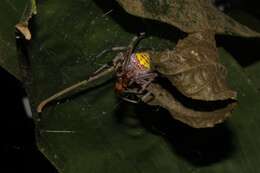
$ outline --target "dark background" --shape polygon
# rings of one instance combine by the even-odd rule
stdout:
[[[2,158],[1,172],[7,173],[16,172],[25,172],[29,173],[33,172],[42,173],[56,173],[56,170],[37,149],[35,142],[33,120],[27,117],[24,110],[22,102],[22,98],[26,96],[26,94],[21,83],[1,68],[0,69],[0,100],[1,130],[0,155]],[[222,46],[235,57],[242,57],[237,61],[244,67],[245,67],[257,61],[258,49],[260,43],[260,39],[246,40],[230,37],[217,36],[217,43]],[[215,4],[222,10],[224,6],[224,12],[229,14],[231,11],[241,10],[255,17],[260,21],[260,12],[259,8],[260,6],[258,0],[253,0],[249,1],[243,0],[215,0]],[[250,56],[248,56],[248,49],[250,49]],[[244,57],[251,57],[250,59]]]

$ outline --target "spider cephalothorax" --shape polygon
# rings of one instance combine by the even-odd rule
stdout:
[[[128,47],[115,47],[108,51],[120,51],[117,55],[112,61],[112,66],[108,64],[104,65],[95,72],[86,80],[80,82],[65,89],[42,101],[37,108],[37,112],[42,112],[43,108],[50,102],[55,100],[74,90],[79,87],[86,85],[93,81],[114,71],[116,75],[116,79],[115,90],[124,100],[135,103],[139,102],[140,98],[143,100],[142,97],[146,97],[151,94],[146,91],[147,86],[154,80],[157,75],[156,73],[152,71],[150,63],[150,57],[148,53],[144,52],[134,52],[134,49],[138,42],[143,36],[141,33],[139,37],[134,37]],[[104,50],[96,57],[100,57],[109,50]]]

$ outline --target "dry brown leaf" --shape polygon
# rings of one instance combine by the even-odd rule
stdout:
[[[184,95],[193,99],[209,101],[232,99],[236,99],[236,92],[231,90],[228,86],[226,81],[227,71],[223,65],[219,63],[219,59],[217,50],[215,42],[214,33],[207,31],[209,32],[197,33],[188,35],[187,37],[177,43],[175,50],[167,50],[160,52],[151,52],[152,56],[152,62],[154,69],[169,79],[174,86]]]
[[[211,30],[217,33],[222,34],[238,35],[248,37],[259,37],[260,34],[237,22],[233,19],[215,8],[209,0],[147,0],[117,0],[120,5],[124,8],[124,10],[133,15],[145,18],[156,20],[167,23],[176,27],[185,32],[190,33],[199,32],[205,30]]]
[[[172,117],[190,126],[196,128],[204,128],[213,127],[213,126],[222,122],[227,119],[230,115],[236,104],[235,102],[229,102],[224,106],[214,110],[210,111],[204,111],[196,110],[186,107],[171,94],[168,91],[157,84],[152,84],[148,87],[148,91],[152,93],[155,97],[154,96],[155,99],[150,102],[148,102],[148,104],[161,106],[169,111]]]
[[[229,116],[235,105],[236,92],[229,88],[226,81],[227,71],[225,67],[219,63],[218,53],[215,41],[215,33],[232,34],[248,37],[260,36],[257,32],[251,30],[245,26],[238,23],[234,20],[216,9],[208,0],[156,0],[152,1],[146,0],[117,0],[119,3],[128,13],[145,18],[161,21],[177,27],[183,31],[189,33],[187,37],[177,43],[175,50],[167,50],[160,52],[150,52],[152,60],[152,64],[155,71],[159,72],[161,76],[166,77],[177,90],[173,91],[156,84],[151,84],[148,89],[155,97],[153,101],[147,104],[158,105],[168,110],[174,118],[179,120],[195,128],[210,127],[225,120]],[[187,103],[192,103],[195,101],[198,107],[202,105],[207,108],[201,110],[196,107],[190,107]],[[179,92],[186,98],[183,100],[177,97],[181,95],[176,93]],[[221,105],[221,107],[217,107],[211,110],[210,107],[215,106],[214,104]]]

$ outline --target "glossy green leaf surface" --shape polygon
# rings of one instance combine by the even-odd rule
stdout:
[[[247,67],[246,68],[245,70],[248,75],[248,76],[252,81],[257,89],[260,90],[260,72],[259,74],[260,68],[260,63],[259,61]]]
[[[98,85],[58,103],[49,106],[40,116],[34,114],[39,148],[61,173],[101,172],[126,173],[145,172],[149,173],[168,172],[176,172],[185,173],[189,172],[214,173],[224,172],[253,173],[257,172],[259,156],[258,149],[260,138],[251,137],[251,133],[260,130],[258,125],[259,119],[258,115],[260,104],[257,91],[247,78],[240,67],[226,51],[219,49],[220,55],[222,61],[226,66],[229,72],[229,80],[231,85],[238,93],[239,105],[230,120],[223,124],[211,129],[192,129],[172,119],[170,115],[165,111],[143,105],[131,105],[120,100],[113,91],[114,80],[109,77],[103,82],[99,82]],[[55,0],[51,1],[40,1],[38,5],[38,13],[33,24],[34,31],[32,42],[28,48],[31,62],[31,83],[27,86],[33,105],[34,110],[39,102],[47,97],[68,86],[86,78],[99,67],[113,58],[117,53],[110,53],[98,59],[94,59],[95,55],[108,48],[127,45],[134,35],[140,32],[147,32],[147,37],[138,44],[138,49],[161,50],[174,48],[175,42],[182,34],[168,25],[130,16],[113,1],[97,1],[85,0],[75,1],[71,0],[63,1]]]
[[[20,1],[12,0],[5,0],[7,1],[2,1],[0,7],[0,38],[0,66],[16,77],[16,78],[21,79],[19,65],[19,60],[17,55],[16,46],[15,30],[15,26],[19,21],[20,20],[26,6],[29,1],[27,0],[18,0]]]

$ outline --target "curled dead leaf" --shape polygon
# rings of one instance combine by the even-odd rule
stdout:
[[[148,91],[152,93],[153,94],[155,99],[150,102],[147,103],[150,105],[157,105],[162,107],[168,110],[173,118],[174,118],[192,127],[197,128],[204,128],[213,127],[213,126],[222,122],[228,118],[231,114],[232,111],[236,105],[236,101],[230,101],[225,104],[221,107],[219,107],[215,109],[203,111],[204,110],[198,110],[190,108],[186,106],[174,97],[177,95],[172,94],[168,91],[159,85],[157,84],[152,84],[148,87]]]
[[[227,71],[226,69],[219,61],[218,53],[215,42],[214,33],[209,31],[202,32],[188,35],[187,37],[177,43],[175,50],[167,50],[160,52],[151,52],[152,56],[152,62],[154,69],[169,79],[174,86],[184,95],[193,99],[209,101],[232,99],[236,99],[236,92],[229,88],[226,81]]]
[[[259,33],[250,29],[244,25],[240,24],[230,17],[226,15],[214,7],[212,3],[208,0],[151,0],[117,0],[124,10],[133,15],[154,20],[156,20],[167,23],[178,28],[183,31],[189,33],[199,32],[205,30],[211,30],[219,34],[239,35],[246,37],[259,37],[260,35]]]

